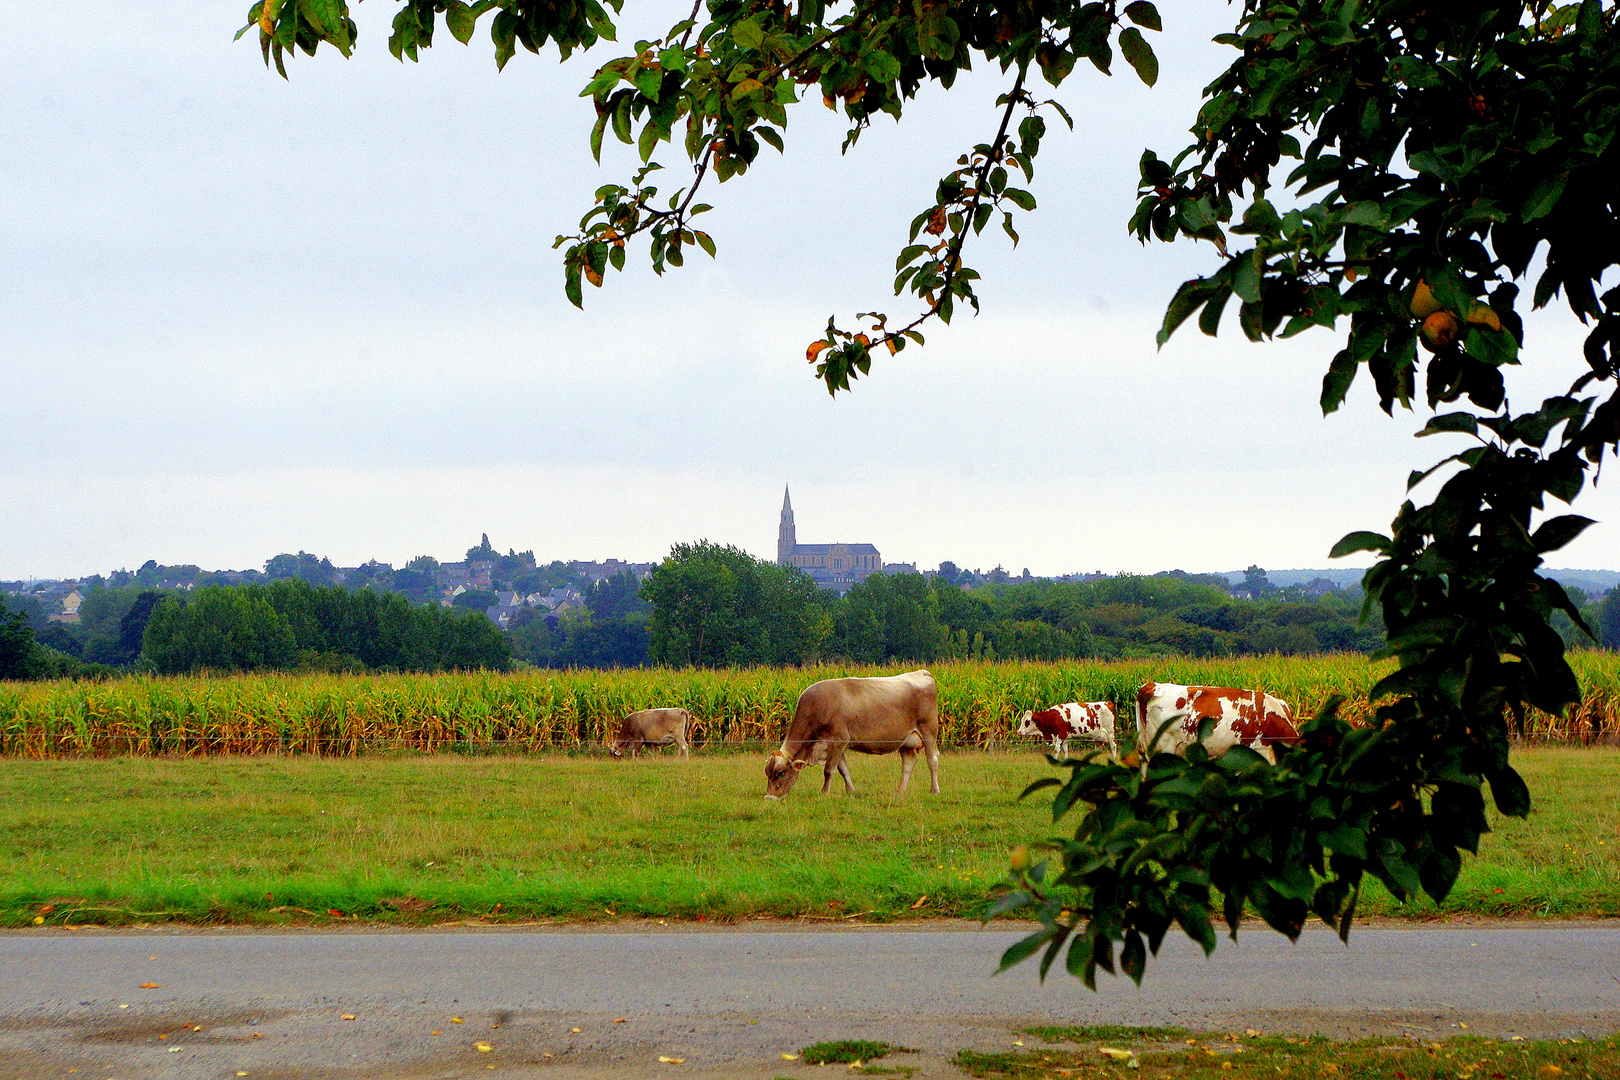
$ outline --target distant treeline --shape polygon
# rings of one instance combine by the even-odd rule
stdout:
[[[1135,659],[1168,656],[1201,658],[1375,651],[1384,641],[1378,615],[1358,623],[1362,594],[1352,587],[1310,595],[1299,587],[1275,588],[1255,566],[1242,587],[1256,599],[1236,599],[1210,578],[1177,573],[1068,582],[1013,578],[961,588],[945,576],[873,575],[838,598],[802,574],[730,547],[704,542],[677,545],[644,582],[627,573],[583,586],[584,608],[553,614],[539,608],[521,608],[501,630],[477,607],[418,602],[372,585],[316,585],[298,576],[245,586],[207,586],[186,590],[101,585],[87,590],[76,626],[47,621],[38,610],[0,612],[0,678],[92,677],[127,669],[169,674],[204,670],[404,671],[539,668],[734,667],[840,662],[879,664],[967,660]],[[1620,647],[1620,589],[1595,599],[1569,590],[1606,647]],[[1590,643],[1562,613],[1554,623],[1571,646]]]
[[[112,589],[92,590],[81,609],[81,624],[95,618],[88,645],[78,657],[48,644],[63,637],[55,623],[45,631],[46,643],[38,642],[19,612],[0,617],[0,677],[31,678],[106,674],[129,667],[152,673],[284,671],[383,671],[416,672],[487,669],[504,670],[512,664],[509,638],[480,612],[430,605],[414,605],[398,594],[315,586],[295,578],[264,585],[203,587],[188,594],[141,591],[129,598]]]
[[[940,577],[877,574],[854,586],[841,599],[819,589],[799,572],[751,557],[738,549],[706,543],[678,545],[646,581],[641,593],[653,604],[648,655],[655,662],[679,666],[734,666],[831,660],[870,663],[948,659],[1056,660],[1074,658],[1118,659],[1177,655],[1204,658],[1269,654],[1299,655],[1326,652],[1369,652],[1382,645],[1383,628],[1376,618],[1358,626],[1360,593],[1331,592],[1312,598],[1297,589],[1275,590],[1261,600],[1236,600],[1220,588],[1181,575],[1121,576],[1086,582],[1012,581],[962,589]]]

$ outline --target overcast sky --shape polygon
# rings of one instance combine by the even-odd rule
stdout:
[[[1142,147],[1173,155],[1226,51],[1208,42],[1232,8],[1166,4],[1159,87],[1079,69],[1058,94],[1078,122],[1074,135],[1055,125],[1043,148],[1020,248],[987,231],[967,259],[982,271],[983,315],[928,329],[929,346],[876,362],[872,377],[834,402],[811,376],[803,351],[833,313],[913,311],[888,285],[907,225],[961,150],[993,134],[998,77],[983,71],[908,106],[905,124],[880,119],[847,157],[837,151],[846,124],[814,103],[790,112],[789,152],[708,193],[719,260],[698,256],[660,281],[635,257],[577,312],[564,300],[554,236],[573,229],[597,185],[628,176],[634,158],[614,146],[597,167],[586,147],[594,110],[577,92],[616,45],[564,64],[522,52],[498,75],[484,27],[468,49],[446,35],[413,66],[387,54],[388,0],[359,5],[359,53],[289,60],[290,84],[264,70],[251,34],[233,45],[247,2],[173,0],[160,19],[86,18],[78,5],[0,5],[0,362],[8,404],[0,431],[0,578],[73,576],[157,561],[243,569],[303,548],[341,563],[458,557],[479,538],[549,558],[660,559],[672,543],[706,537],[772,556],[783,484],[792,484],[800,542],[872,541],[888,560],[1060,573],[1325,566],[1332,542],[1351,529],[1387,527],[1409,471],[1462,447],[1412,439],[1421,415],[1382,416],[1365,381],[1340,413],[1323,420],[1315,403],[1336,338],[1323,330],[1263,347],[1186,328],[1161,353],[1152,334],[1177,283],[1216,264],[1208,245],[1140,246],[1125,234]],[[1523,408],[1568,382],[1579,365],[1579,328],[1561,316],[1533,322],[1526,369],[1510,374],[1509,393]],[[1620,528],[1591,529],[1557,565],[1620,568]],[[620,40],[656,36],[682,13],[659,3],[628,6]],[[1580,500],[1589,517],[1620,522],[1607,484]],[[660,147],[673,189],[683,172],[676,152]]]

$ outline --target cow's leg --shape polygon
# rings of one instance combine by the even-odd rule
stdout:
[[[903,795],[907,790],[916,761],[918,750],[903,747],[899,750],[902,766],[898,792]]]
[[[821,794],[825,795],[830,792],[832,779],[836,773],[844,777],[846,785],[846,790],[854,790],[848,778],[847,769],[843,762],[843,748],[829,748],[824,762],[824,783]]]
[[[675,744],[678,746],[680,754],[683,758],[689,759],[689,744],[684,734],[677,732],[674,737]]]
[[[936,739],[926,734],[922,736],[923,746],[923,751],[929,767],[931,776],[931,793],[936,795],[940,793],[938,774],[939,756],[939,751]]]
[[[1053,735],[1052,741],[1054,754],[1061,760],[1066,760],[1067,756],[1067,740]]]
[[[837,768],[839,774],[845,783],[846,794],[853,794],[855,789],[852,780],[848,767],[846,758],[840,752]]]

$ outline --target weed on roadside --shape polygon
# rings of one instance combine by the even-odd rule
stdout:
[[[1173,1078],[1179,1080],[1484,1080],[1569,1080],[1620,1077],[1620,1035],[1598,1040],[1570,1039],[1526,1041],[1460,1037],[1441,1043],[1389,1038],[1337,1043],[1321,1037],[1264,1036],[1252,1030],[1245,1035],[1190,1034],[1179,1029],[1114,1029],[1143,1033],[1130,1038],[1062,1037],[1057,1041],[1091,1043],[1072,1050],[1052,1049],[989,1053],[961,1050],[952,1063],[970,1076],[992,1080],[1031,1080],[1067,1077],[1108,1078]],[[1034,1031],[1075,1034],[1098,1030],[1086,1028],[1041,1028]]]
[[[840,1040],[814,1044],[801,1050],[801,1059],[809,1065],[862,1063],[885,1057],[892,1053],[917,1053],[915,1049],[878,1041],[856,1040]]]

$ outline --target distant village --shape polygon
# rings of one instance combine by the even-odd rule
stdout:
[[[121,570],[76,579],[0,581],[0,592],[23,603],[51,623],[77,624],[80,605],[97,586],[189,591],[207,585],[249,585],[289,578],[350,588],[371,587],[404,594],[414,602],[479,608],[502,629],[535,614],[551,623],[573,611],[588,615],[587,590],[617,580],[621,591],[632,592],[658,564],[616,559],[537,562],[532,551],[499,553],[486,534],[462,561],[444,562],[423,555],[400,567],[374,560],[345,568],[306,552],[276,555],[260,570],[203,570],[194,564],[162,566],[150,560],[135,571]],[[776,564],[798,568],[824,590],[840,596],[875,574],[918,574],[969,590],[980,585],[1037,581],[1086,582],[1108,578],[1098,570],[1038,578],[1027,569],[1016,575],[999,566],[988,571],[962,568],[947,560],[934,569],[919,570],[915,562],[885,562],[878,546],[869,542],[800,543],[790,493],[785,489],[779,519]],[[1184,581],[1222,588],[1234,599],[1257,599],[1284,590],[1304,600],[1359,585],[1362,569],[1264,571],[1252,566],[1246,571],[1198,575],[1177,570],[1164,573]],[[1620,583],[1620,573],[1605,571],[1551,571],[1551,576],[1596,596]]]

